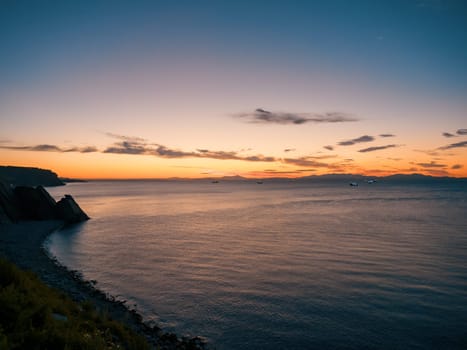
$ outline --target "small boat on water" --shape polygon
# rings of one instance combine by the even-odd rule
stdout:
[[[372,184],[378,182],[374,179],[371,179],[367,180],[368,185],[369,184]]]
[[[215,184],[218,183],[220,182],[216,180],[215,180],[211,182]]]
[[[259,184],[263,184],[263,181],[258,181],[255,183]]]
[[[358,183],[356,182],[350,182],[349,185],[353,187],[358,187]]]

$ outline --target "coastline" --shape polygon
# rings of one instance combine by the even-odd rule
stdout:
[[[48,236],[54,232],[61,229],[65,224],[61,221],[27,221],[14,224],[0,224],[0,254],[21,268],[32,271],[45,283],[51,287],[61,290],[77,302],[81,302],[85,300],[92,302],[98,310],[105,311],[112,318],[125,324],[132,329],[145,337],[154,348],[165,349],[206,349],[206,343],[199,337],[189,338],[179,338],[176,334],[164,332],[158,326],[150,326],[144,323],[141,316],[134,310],[127,307],[123,302],[119,301],[95,288],[93,282],[83,280],[79,272],[69,270],[48,254],[44,247],[44,243]]]

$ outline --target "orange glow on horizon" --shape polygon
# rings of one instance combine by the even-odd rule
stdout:
[[[52,170],[62,177],[82,179],[151,179],[184,178],[191,179],[220,177],[238,175],[246,178],[259,179],[264,179],[276,177],[289,178],[336,173],[357,174],[369,176],[386,176],[396,174],[411,174],[416,173],[434,176],[467,177],[467,169],[462,166],[456,166],[456,158],[445,162],[445,167],[441,169],[434,164],[431,169],[429,161],[419,157],[416,162],[403,160],[395,161],[380,158],[370,157],[356,161],[349,162],[339,166],[324,167],[311,169],[282,163],[280,160],[276,162],[250,162],[239,160],[223,160],[192,158],[174,159],[163,159],[152,156],[93,153],[86,154],[76,153],[40,152],[2,151],[2,165],[37,167]],[[426,168],[414,164],[426,164]]]

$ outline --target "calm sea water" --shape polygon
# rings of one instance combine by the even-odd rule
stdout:
[[[218,349],[467,349],[467,188],[463,185],[410,185],[400,186],[380,183],[353,188],[345,184],[250,183],[206,182],[115,181],[80,183],[49,189],[56,198],[70,192],[93,219],[87,222],[52,235],[48,243],[49,250],[67,267],[81,271],[86,279],[95,279],[99,288],[134,305],[144,317],[180,334],[203,335]]]

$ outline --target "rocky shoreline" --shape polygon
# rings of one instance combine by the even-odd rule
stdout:
[[[149,325],[143,322],[142,318],[135,309],[130,309],[124,302],[118,301],[111,296],[96,289],[93,281],[85,281],[79,272],[69,270],[58,262],[55,258],[49,256],[44,247],[44,242],[51,233],[63,227],[64,221],[24,221],[13,224],[0,224],[0,254],[23,269],[29,270],[38,275],[43,282],[52,287],[63,291],[76,301],[91,301],[97,309],[104,311],[112,318],[127,325],[138,333],[144,336],[155,349],[207,349],[206,341],[199,337],[189,338],[179,337],[175,334],[165,332],[158,327]]]

